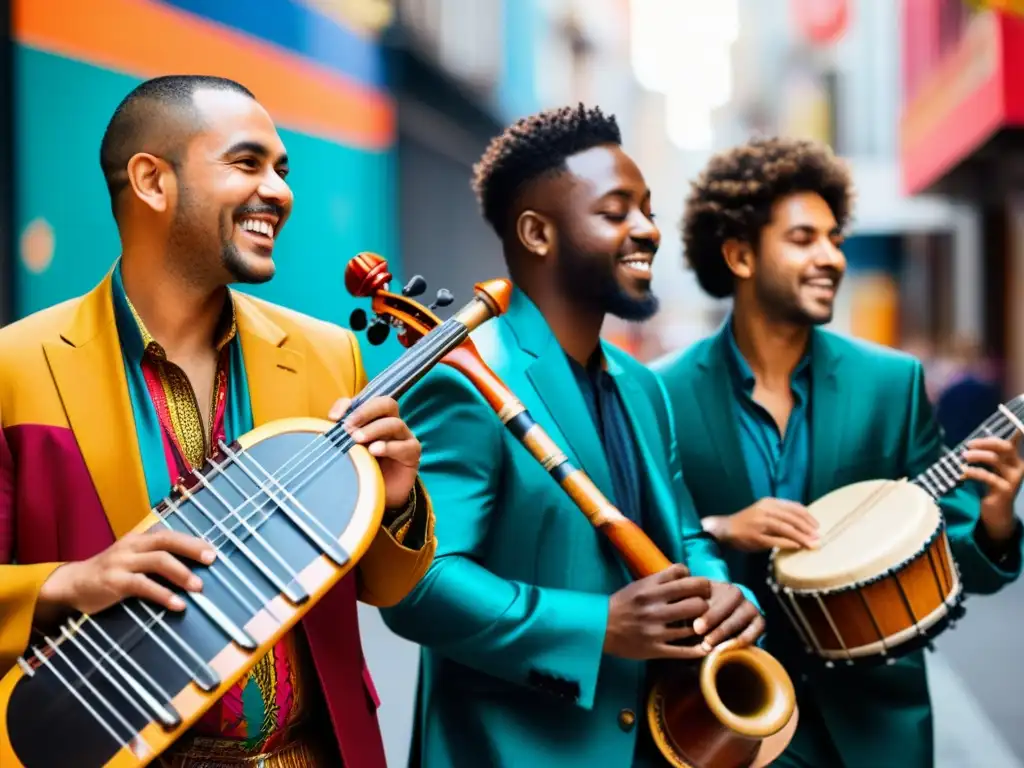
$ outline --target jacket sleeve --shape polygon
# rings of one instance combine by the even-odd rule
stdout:
[[[672,474],[672,486],[681,522],[684,551],[687,566],[693,574],[715,581],[732,583],[728,567],[722,556],[717,541],[703,529],[693,498],[685,482],[678,445],[673,408],[666,388],[660,376],[654,376],[664,408],[665,427],[662,431],[666,438],[665,448],[669,467]],[[746,598],[763,612],[753,592],[746,585],[734,582]]]
[[[991,594],[1020,577],[1022,566],[1022,526],[1018,520],[1016,534],[1005,557],[996,563],[988,553],[987,537],[980,519],[980,502],[986,487],[972,481],[963,484],[942,498],[939,505],[945,519],[951,550],[958,565],[966,592],[978,594]],[[910,408],[905,455],[906,476],[912,479],[930,467],[948,449],[943,444],[941,430],[926,392],[923,366],[915,361],[909,395]]]
[[[433,558],[436,547],[434,532],[435,519],[429,495],[418,477],[404,509],[385,510],[383,522],[369,548],[360,560],[357,569],[357,593],[360,601],[378,607],[394,605],[404,598],[426,572]],[[351,392],[356,395],[367,386],[367,378],[357,338],[348,331],[351,352],[353,377]]]
[[[32,565],[14,565],[15,475],[12,455],[2,426],[0,426],[0,677],[8,671],[28,646],[39,592],[43,584],[61,563],[47,563]]]
[[[603,648],[609,596],[546,588],[500,577],[481,564],[490,541],[491,520],[498,515],[514,515],[516,510],[500,508],[504,448],[501,421],[470,384],[443,366],[436,367],[401,400],[403,415],[422,445],[421,476],[439,509],[437,555],[420,584],[398,605],[382,611],[384,622],[397,634],[484,673],[513,683],[541,688],[539,680],[560,679],[562,692],[584,709],[592,708]]]

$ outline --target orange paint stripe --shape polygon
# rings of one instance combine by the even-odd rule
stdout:
[[[393,143],[396,133],[394,104],[388,96],[357,84],[296,55],[223,26],[209,22],[148,0],[16,0],[13,15],[14,37],[19,43],[141,77],[183,72],[215,75],[234,79],[252,90],[274,118],[288,128],[348,145],[369,149],[385,149]]]

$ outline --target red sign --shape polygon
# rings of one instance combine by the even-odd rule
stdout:
[[[1003,127],[1024,127],[1024,79],[1014,76],[1024,68],[1024,19],[1015,15],[983,12],[972,17],[960,39],[942,56],[914,78],[918,83],[903,108],[900,129],[901,172],[904,191],[911,194],[924,192],[956,165],[984,144]],[[927,23],[925,11],[930,5],[937,18],[938,0],[918,0],[905,3],[905,14],[914,14],[917,24],[913,29],[905,22],[904,65],[912,61],[920,46],[934,45],[935,37],[916,38],[913,31],[930,31],[937,36],[938,26]]]
[[[847,0],[790,0],[791,16],[798,29],[810,42],[820,45],[826,45],[836,42],[845,32],[848,24],[849,6]]]

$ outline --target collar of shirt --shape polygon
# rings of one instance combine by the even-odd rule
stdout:
[[[147,352],[155,360],[166,361],[166,351],[151,335],[126,294],[121,273],[121,264],[119,260],[112,276],[112,289],[115,318],[122,347],[131,360],[139,363]],[[215,348],[218,353],[237,336],[237,328],[234,305],[229,293],[229,297],[225,304],[215,332],[216,343]]]
[[[566,352],[565,357],[577,378],[589,382],[595,386],[600,386],[609,376],[605,363],[602,346],[600,342],[584,366]]]
[[[753,371],[741,352],[736,341],[732,316],[729,317],[727,334],[729,354],[729,367],[734,384],[740,392],[748,397],[752,397],[756,381]],[[791,386],[795,396],[802,402],[806,400],[810,387],[810,352],[807,350],[791,374]]]

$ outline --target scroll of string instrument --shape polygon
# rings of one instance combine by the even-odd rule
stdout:
[[[229,445],[221,441],[217,455],[180,484],[132,531],[138,533],[169,529],[201,537],[212,544],[218,556],[210,567],[186,563],[204,582],[201,594],[174,589],[187,603],[183,612],[169,612],[141,600],[130,598],[95,615],[79,615],[44,637],[32,637],[30,648],[0,680],[0,766],[34,768],[124,768],[147,765],[168,749],[359,561],[377,533],[384,509],[384,486],[376,460],[337,423],[299,417],[264,424]],[[508,281],[497,280],[479,285],[473,299],[374,378],[352,403],[352,410],[374,395],[397,397],[486,320],[505,311],[510,290]],[[347,285],[360,285],[367,277],[356,259],[346,276]],[[392,313],[402,312],[403,296],[388,296]],[[405,310],[415,314],[421,308],[410,302]]]
[[[738,648],[730,641],[719,646],[697,666],[684,665],[654,684],[648,698],[648,719],[654,739],[667,764],[679,768],[746,768],[767,765],[782,752],[792,738],[797,721],[795,694],[791,680],[779,662],[760,648]],[[644,532],[614,507],[580,468],[576,468],[481,357],[469,338],[440,361],[463,374],[480,393],[506,427],[547,471],[596,529],[609,539],[637,579],[660,571],[672,564]],[[396,305],[395,295],[382,289],[391,278],[385,261],[377,255],[361,254],[358,270],[372,278],[347,284],[354,295],[372,298],[376,326],[396,324],[402,327],[401,344],[415,345],[442,322],[432,310],[452,298],[447,292],[438,292],[438,302],[413,314]],[[421,277],[413,277],[402,292],[422,293],[427,288]],[[358,309],[351,322],[366,327],[366,316]],[[368,333],[380,341],[387,334],[370,324]]]
[[[938,501],[962,482],[966,443],[978,437],[993,436],[1008,439],[1016,432],[1024,433],[1024,395],[1003,404],[966,439],[913,479],[863,481],[838,488],[809,505],[809,513],[817,518],[823,537],[815,550],[773,551],[767,581],[809,655],[823,660],[824,666],[892,663],[909,652],[928,646],[963,613],[963,589],[957,565],[953,557]]]

